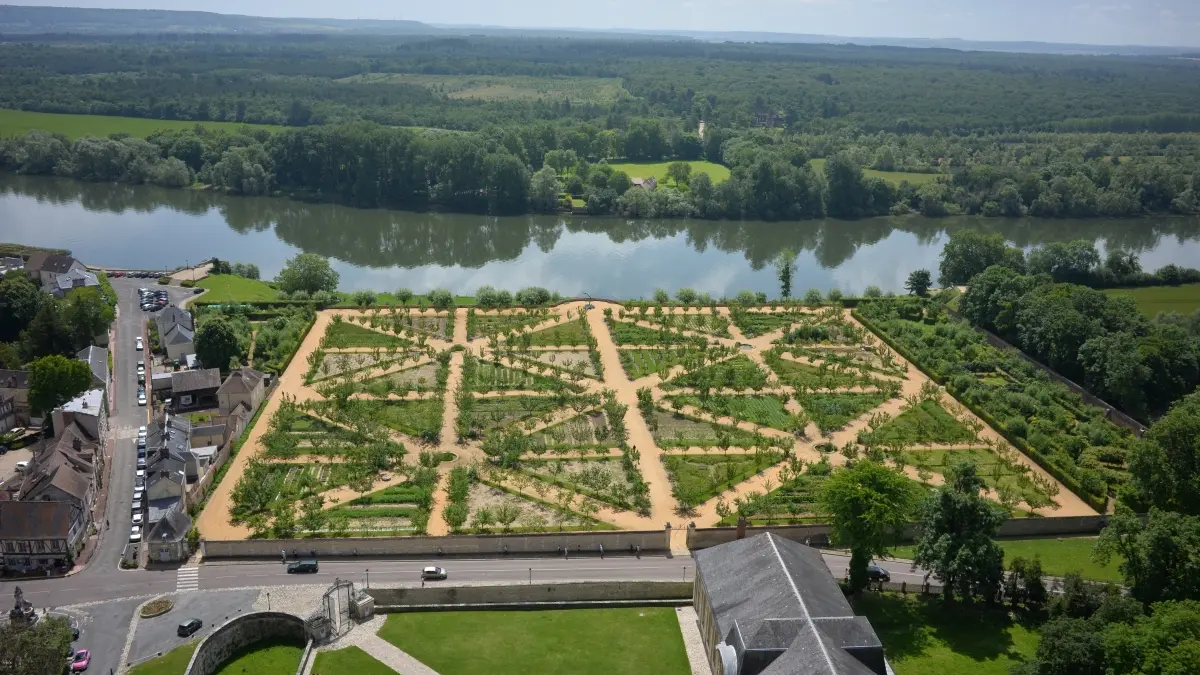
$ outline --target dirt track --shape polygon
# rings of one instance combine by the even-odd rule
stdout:
[[[713,526],[718,520],[715,497],[688,514],[679,514],[662,457],[664,450],[658,446],[637,408],[637,389],[650,386],[656,400],[665,405],[657,374],[631,381],[620,364],[620,352],[605,324],[603,310],[610,307],[616,315],[621,306],[597,301],[586,316],[604,369],[603,379],[584,378],[577,383],[588,393],[614,392],[618,401],[629,408],[625,417],[629,444],[641,453],[639,469],[649,486],[651,513],[648,518],[604,506],[596,517],[624,529],[659,529],[667,522],[693,521],[699,526]],[[240,539],[249,536],[249,529],[228,523],[229,496],[250,459],[263,451],[261,439],[284,395],[303,401],[321,397],[317,391],[304,383],[309,354],[316,350],[335,314],[348,319],[364,313],[356,310],[322,311],[269,400],[254,429],[196,523],[206,539]],[[418,440],[395,432],[392,437],[406,444],[413,462],[417,450],[453,452],[457,459],[438,468],[444,476],[434,496],[434,509],[427,529],[432,536],[449,532],[440,512],[445,500],[445,476],[451,467],[479,463],[485,458],[478,442],[456,443],[455,432],[458,413],[454,395],[462,376],[463,353],[453,353],[445,394],[441,436],[437,448],[421,446]],[[873,413],[899,414],[905,405],[903,397],[917,394],[928,378],[893,352],[896,361],[908,369],[904,378],[880,376],[880,379],[903,380],[901,394],[825,437],[810,423],[804,438],[797,439],[794,454],[805,461],[816,461],[823,455],[815,446],[826,441],[839,447],[854,439]],[[782,329],[749,340],[732,324],[729,339],[691,331],[676,331],[730,347],[749,345],[750,349],[738,349],[769,373],[767,389],[784,393],[788,391],[762,363],[762,355],[782,333]],[[458,309],[456,313],[452,340],[428,338],[428,345],[440,351],[459,345],[479,356],[487,350],[487,338],[466,339],[466,309]],[[727,503],[751,491],[762,491],[768,482],[778,486],[783,463],[766,469],[719,496]],[[1096,514],[1080,499],[1060,484],[1057,509],[1044,515],[1067,516]],[[720,420],[699,410],[684,409],[687,414],[775,437],[790,436],[784,432],[726,418]],[[324,493],[329,507],[359,495],[346,487]],[[565,320],[568,312],[575,318],[586,303],[581,301],[562,304],[551,311]],[[396,371],[395,365],[361,371],[367,377]],[[979,438],[997,441],[1001,436],[984,424]],[[1019,455],[1020,462],[1052,481],[1043,470],[1025,456]],[[504,360],[510,368],[529,370],[534,367],[521,360]],[[551,425],[577,414],[570,410],[553,414]],[[537,331],[557,324],[549,318],[529,328]],[[845,458],[836,453],[826,455],[834,465],[845,464]],[[528,433],[535,433],[548,424],[539,421]],[[505,486],[517,491],[532,492],[509,482]],[[838,391],[858,391],[862,387],[834,387]],[[794,399],[788,402],[788,411],[800,410]],[[950,404],[953,398],[942,391],[943,403]],[[385,488],[389,483],[377,481],[372,489]],[[639,326],[656,327],[648,321],[635,321]],[[931,483],[940,484],[941,476],[935,475]],[[351,348],[336,351],[371,351]],[[805,357],[801,362],[817,363]],[[716,311],[728,315],[723,307]]]

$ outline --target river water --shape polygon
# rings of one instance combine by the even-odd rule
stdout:
[[[776,295],[779,289],[771,262],[784,247],[799,253],[794,293],[837,288],[850,295],[872,285],[899,292],[910,271],[922,267],[937,271],[939,254],[950,232],[965,227],[997,232],[1019,247],[1083,238],[1094,240],[1102,251],[1112,246],[1138,252],[1147,271],[1169,263],[1200,267],[1200,219],[1063,220],[906,217],[776,223],[686,220],[633,221],[607,217],[555,216],[495,217],[357,209],[274,198],[228,197],[207,192],[79,182],[62,179],[0,174],[0,241],[69,249],[88,265],[121,268],[163,269],[211,257],[258,264],[264,278],[272,278],[288,258],[302,251],[330,257],[341,276],[341,289],[391,290],[403,286],[418,291],[439,287],[466,294],[485,284],[512,290],[536,284],[568,295],[626,298],[647,297],[657,288],[689,287],[718,296],[746,289]]]

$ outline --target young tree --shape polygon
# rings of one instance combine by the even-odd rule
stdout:
[[[413,293],[410,289],[402,287],[396,290],[394,294],[397,299],[402,303],[402,306],[407,306],[408,301],[412,299]]]
[[[779,281],[781,297],[785,299],[790,298],[792,290],[792,284],[796,269],[796,261],[797,257],[795,253],[789,249],[784,248],[777,256],[775,262],[777,277]]]
[[[914,565],[931,570],[943,583],[945,601],[952,601],[956,592],[963,598],[979,596],[990,602],[996,598],[1003,576],[1003,549],[993,541],[996,531],[1008,515],[1003,508],[988,501],[980,492],[986,487],[973,462],[961,460],[950,466],[946,473],[946,483],[928,496],[920,507],[920,519],[923,523],[914,558]]]
[[[322,291],[333,293],[337,290],[339,279],[339,274],[331,268],[328,259],[315,254],[303,253],[287,261],[275,280],[280,289],[288,293],[303,291],[310,294]]]
[[[91,386],[92,376],[88,363],[58,355],[51,355],[34,361],[30,366],[29,389],[28,399],[31,410],[41,414],[46,414],[87,390]]]
[[[523,511],[520,506],[507,502],[503,502],[494,509],[493,513],[496,522],[500,524],[505,531],[510,530],[513,523],[517,521],[521,516]],[[527,474],[519,473],[518,476],[524,477]]]
[[[315,495],[302,501],[302,511],[299,520],[299,525],[300,529],[308,532],[319,532],[325,525],[328,519],[326,513],[323,509],[324,499],[320,495]]]
[[[296,520],[293,505],[285,501],[281,501],[271,510],[274,517],[271,527],[271,531],[274,536],[281,539],[285,539],[292,538],[296,532]]]
[[[912,272],[909,276],[905,284],[905,288],[913,295],[924,297],[928,295],[928,291],[932,284],[930,270],[923,269],[919,269]]]
[[[851,548],[849,579],[851,591],[857,593],[869,585],[868,567],[872,558],[884,554],[896,535],[908,523],[919,500],[919,493],[916,484],[903,475],[875,462],[859,461],[832,474],[825,482],[819,496],[820,509],[831,517],[832,533],[835,540]]]
[[[673,162],[667,166],[667,176],[675,182],[676,186],[688,184],[692,173],[692,166],[686,162]]]

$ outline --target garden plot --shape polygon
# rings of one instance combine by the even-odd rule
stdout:
[[[358,325],[345,320],[339,321],[335,320],[329,324],[322,342],[322,347],[328,349],[346,348],[397,347],[404,347],[412,345],[411,341]]]
[[[752,447],[756,439],[752,433],[743,430],[714,423],[698,421],[685,416],[655,408],[647,422],[656,443],[660,448],[718,447],[722,443],[728,442],[731,447]]]
[[[915,407],[906,410],[872,431],[859,434],[859,443],[877,445],[900,444],[954,444],[969,443],[977,440],[977,434],[945,410],[936,400],[923,400]]]
[[[827,521],[827,516],[818,516],[820,491],[828,477],[827,474],[807,473],[789,480],[770,492],[750,502],[744,507],[751,525],[759,526],[779,523],[781,520],[788,524],[805,524],[811,522]],[[739,515],[735,513],[721,520],[718,524],[727,526],[736,525]]]
[[[363,352],[355,353],[335,353],[325,354],[314,375],[313,379],[317,381],[361,370],[379,367],[385,367],[399,360],[396,354],[375,354]]]
[[[884,393],[838,393],[827,394],[797,395],[797,401],[821,431],[826,433],[834,431],[885,403],[890,398]]]
[[[791,313],[776,313],[752,312],[741,310],[731,311],[731,317],[734,323],[747,338],[753,338],[786,328],[798,321],[798,316]]]
[[[422,392],[429,391],[442,391],[443,387],[438,376],[440,365],[436,362],[429,362],[365,380],[359,383],[358,390],[379,397],[385,397],[389,394],[396,394],[403,396],[412,391]]]
[[[423,333],[431,337],[440,338],[451,338],[453,333],[453,320],[447,315],[421,315],[408,313],[396,315],[393,320],[393,327],[407,332],[418,333]]]
[[[587,346],[589,336],[585,329],[586,324],[578,319],[562,320],[556,325],[530,333],[529,344],[533,346]]]
[[[465,410],[460,407],[461,420],[468,425],[472,433],[477,434],[487,430],[500,428],[509,424],[541,417],[568,405],[570,401],[565,402],[556,397],[504,396],[500,397],[474,397]]]
[[[777,341],[783,344],[819,345],[861,345],[865,336],[865,330],[845,320],[838,314],[837,318],[810,320],[801,320],[798,324],[788,331]]]
[[[400,401],[351,399],[344,403],[349,412],[370,419],[376,420],[396,431],[420,438],[428,442],[434,441],[440,433],[444,403],[441,399]],[[319,410],[333,406],[334,402],[323,402],[317,404]]]
[[[521,357],[529,360],[573,373],[577,372],[588,377],[595,378],[597,374],[591,351],[587,350],[534,350],[521,354]]]
[[[682,351],[663,349],[627,349],[619,350],[619,357],[623,368],[630,380],[635,380],[659,373],[661,371],[683,363],[684,356]]]
[[[1039,500],[1044,498],[1038,491],[1030,475],[1027,467],[1017,463],[1003,461],[991,448],[980,447],[969,449],[912,449],[901,454],[905,463],[921,470],[925,470],[944,475],[946,471],[954,462],[965,459],[974,462],[978,468],[978,473],[990,489],[1011,491],[1022,500],[1028,499]]]
[[[648,328],[629,322],[606,319],[606,323],[615,344],[619,346],[636,345],[644,345],[651,346],[655,345],[678,344],[695,342],[696,338],[690,338],[673,330]]]
[[[850,386],[869,386],[879,384],[876,380],[862,374],[855,368],[840,364],[825,362],[816,365],[793,361],[773,352],[764,352],[763,356],[764,362],[776,375],[782,383],[792,387],[814,389],[814,388],[827,389]]]
[[[676,406],[691,406],[720,417],[730,417],[739,421],[750,422],[788,432],[803,431],[803,420],[797,418],[786,410],[784,400],[776,396],[740,396],[710,395],[704,398],[694,395],[674,395],[665,398]]]
[[[590,449],[597,448],[608,449],[616,446],[616,440],[612,435],[604,411],[596,411],[583,414],[542,430],[529,437],[536,453],[538,448],[555,449],[567,449],[571,448]]]
[[[583,460],[527,460],[522,462],[522,470],[543,482],[580,493],[618,507],[625,508],[633,488],[622,466],[620,458],[598,458]]]
[[[685,508],[700,504],[780,461],[783,454],[772,452],[762,453],[726,455],[662,455],[662,461],[672,485],[675,498]]]
[[[532,487],[545,486],[545,503],[480,482],[472,483],[467,499],[468,515],[467,525],[472,525],[478,522],[480,511],[486,511],[493,516],[502,510],[511,510],[516,516],[511,529],[526,531],[596,529],[611,529],[611,526],[603,525],[598,521],[579,513],[551,505],[557,496],[558,489],[536,480]],[[496,530],[503,529],[497,524]]]
[[[704,333],[725,338],[731,338],[732,336],[729,331],[730,320],[726,317],[715,313],[687,313],[685,314],[671,314],[665,315],[661,318],[672,328]],[[659,320],[656,316],[653,320]]]
[[[532,326],[547,319],[547,314],[543,312],[531,313],[521,312],[487,315],[474,310],[468,315],[467,330],[468,339],[499,334],[503,335],[514,331],[523,332],[525,328]]]
[[[680,375],[663,384],[663,388],[703,388],[740,390],[750,388],[761,388],[767,385],[767,374],[743,353],[729,359],[708,365]]]
[[[833,346],[797,347],[792,349],[793,356],[804,356],[829,362],[864,368],[884,374],[900,376],[904,375],[905,369],[896,359],[889,354],[880,354],[875,347],[860,346]]]
[[[560,379],[548,377],[517,368],[504,366],[490,361],[484,361],[471,358],[469,364],[464,364],[463,379],[470,391],[481,393],[497,391],[538,391],[551,392],[561,390],[579,391],[580,387]]]

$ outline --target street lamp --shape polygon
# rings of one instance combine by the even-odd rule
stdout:
[[[369,568],[367,568],[366,570],[365,568],[366,578],[366,587],[369,588]]]

